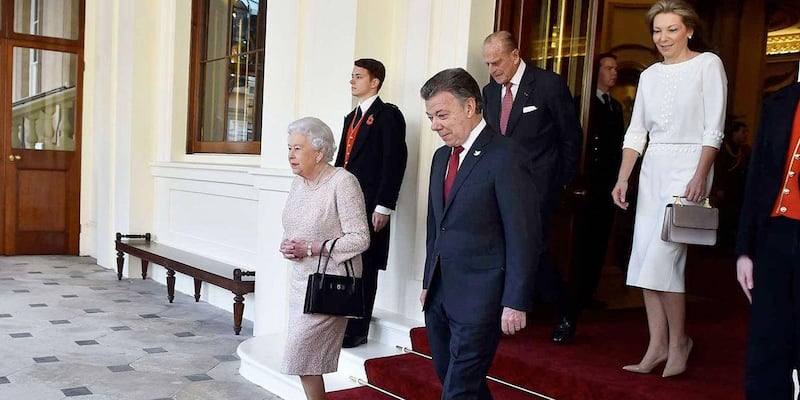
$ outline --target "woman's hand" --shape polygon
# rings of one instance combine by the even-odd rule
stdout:
[[[687,185],[685,192],[683,196],[688,200],[694,202],[699,202],[705,198],[705,194],[706,178],[696,176],[691,179]]]
[[[624,210],[628,210],[629,202],[625,202],[628,188],[628,182],[623,180],[619,180],[615,185],[611,193],[614,204]]]
[[[290,239],[286,239],[281,242],[280,251],[286,259],[293,260],[299,260],[307,256],[307,240]]]

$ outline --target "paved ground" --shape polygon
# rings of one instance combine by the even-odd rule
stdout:
[[[231,313],[203,302],[195,303],[192,296],[177,294],[173,304],[167,303],[165,286],[149,280],[125,279],[118,281],[114,272],[98,266],[92,258],[68,256],[19,256],[0,258],[0,399],[40,400],[59,399],[117,399],[236,400],[240,399],[275,400],[280,398],[244,379],[238,373],[240,363],[235,354],[237,346],[252,335],[252,325],[246,322],[240,337],[233,334]]]

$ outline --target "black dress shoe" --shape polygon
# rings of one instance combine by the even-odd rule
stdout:
[[[367,343],[367,336],[345,336],[343,341],[342,348],[353,348]]]
[[[576,330],[575,321],[567,317],[563,317],[559,323],[554,329],[552,337],[552,341],[557,344],[563,344],[570,340],[574,335]]]

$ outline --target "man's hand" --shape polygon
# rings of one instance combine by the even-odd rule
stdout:
[[[426,296],[427,294],[427,289],[422,289],[421,293],[419,298],[421,306],[424,308]]]
[[[504,307],[502,312],[501,323],[502,332],[507,335],[512,335],[526,327],[526,312],[513,309],[508,307]]]
[[[746,255],[741,255],[737,260],[736,264],[737,266],[737,279],[743,291],[751,304],[752,302],[752,295],[751,291],[754,287],[753,272],[753,261]]]
[[[372,215],[372,222],[375,232],[378,232],[382,230],[390,220],[390,216],[375,211]]]

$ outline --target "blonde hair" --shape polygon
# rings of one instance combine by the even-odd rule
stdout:
[[[649,30],[652,34],[654,20],[657,15],[667,13],[672,13],[681,17],[683,24],[689,29],[695,31],[689,42],[689,48],[694,51],[703,51],[708,49],[707,44],[701,39],[700,34],[702,30],[702,22],[699,16],[693,7],[687,2],[683,0],[659,0],[649,9],[646,15]]]

